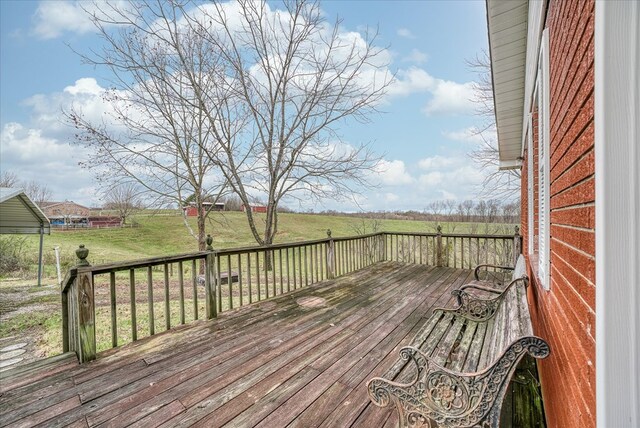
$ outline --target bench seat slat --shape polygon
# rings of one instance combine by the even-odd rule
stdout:
[[[466,320],[464,331],[460,340],[453,352],[456,356],[452,356],[450,364],[447,366],[450,370],[461,372],[471,350],[472,344],[478,328],[478,323],[470,320]]]
[[[459,335],[465,324],[465,319],[460,317],[456,317],[445,335],[437,346],[432,355],[432,360],[443,366],[447,366],[452,350],[453,352],[454,345],[459,336]]]

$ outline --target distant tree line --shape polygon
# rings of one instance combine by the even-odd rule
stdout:
[[[343,213],[333,210],[323,211],[318,214],[333,215],[344,215],[362,218],[379,219],[411,220],[435,222],[464,222],[516,224],[520,222],[520,201],[504,201],[496,199],[474,201],[470,200],[461,201],[449,200],[440,200],[432,202],[422,211],[413,210],[405,211],[376,211],[352,213]]]

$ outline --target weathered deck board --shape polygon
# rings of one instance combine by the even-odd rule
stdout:
[[[266,427],[361,426],[382,426],[394,419],[389,409],[380,409],[370,404],[365,385],[368,379],[385,371],[396,359],[399,348],[408,343],[435,307],[453,304],[449,292],[471,278],[471,271],[384,262],[334,280],[327,281],[263,302],[220,315],[218,319],[193,323],[101,354],[96,361],[80,366],[67,358],[50,366],[41,363],[37,370],[8,373],[0,381],[0,426],[131,426],[262,426]],[[296,300],[306,295],[324,299],[324,305],[309,307],[299,305]]]

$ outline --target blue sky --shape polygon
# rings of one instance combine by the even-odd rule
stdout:
[[[334,1],[320,3],[329,21],[341,16],[343,31],[363,31],[365,26],[379,28],[378,46],[387,47],[392,60],[389,68],[398,75],[381,113],[372,117],[369,124],[347,123],[340,130],[346,143],[370,142],[377,153],[384,156],[376,181],[380,186],[363,192],[358,201],[361,208],[374,210],[413,209],[422,210],[433,200],[449,198],[461,200],[476,196],[483,175],[467,156],[478,141],[467,129],[484,123],[473,111],[473,81],[477,78],[464,62],[487,48],[485,1]],[[100,205],[100,200],[91,174],[77,166],[85,154],[69,145],[73,131],[63,124],[60,111],[88,86],[106,86],[104,71],[83,65],[74,50],[85,52],[99,47],[99,41],[82,15],[76,2],[26,1],[0,1],[0,94],[1,170],[19,173],[25,181],[34,180],[48,184],[56,199],[68,199],[90,205]],[[357,205],[349,201],[325,201],[301,208],[317,210],[330,209],[356,210]]]

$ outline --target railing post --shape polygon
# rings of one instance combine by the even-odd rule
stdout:
[[[335,279],[335,260],[334,245],[334,241],[332,237],[332,232],[328,228],[326,232],[329,239],[327,244],[326,259],[327,273],[328,279]]]
[[[207,319],[212,319],[217,317],[216,292],[215,287],[220,286],[214,278],[217,277],[215,270],[217,255],[212,247],[213,239],[209,233],[206,239],[206,249],[209,253],[205,257],[205,310]]]
[[[437,225],[436,247],[436,266],[438,267],[442,267],[442,254],[443,250],[442,243],[442,229],[441,225]]]
[[[518,257],[522,252],[522,237],[519,232],[519,227],[515,225],[515,230],[513,240],[513,267],[516,264]]]
[[[82,245],[75,251],[79,260],[77,265],[78,271],[76,282],[77,303],[78,307],[77,313],[78,319],[78,331],[77,338],[79,342],[76,350],[80,363],[87,362],[96,359],[95,307],[93,275],[90,269],[82,269],[91,266],[87,260],[89,251]]]

